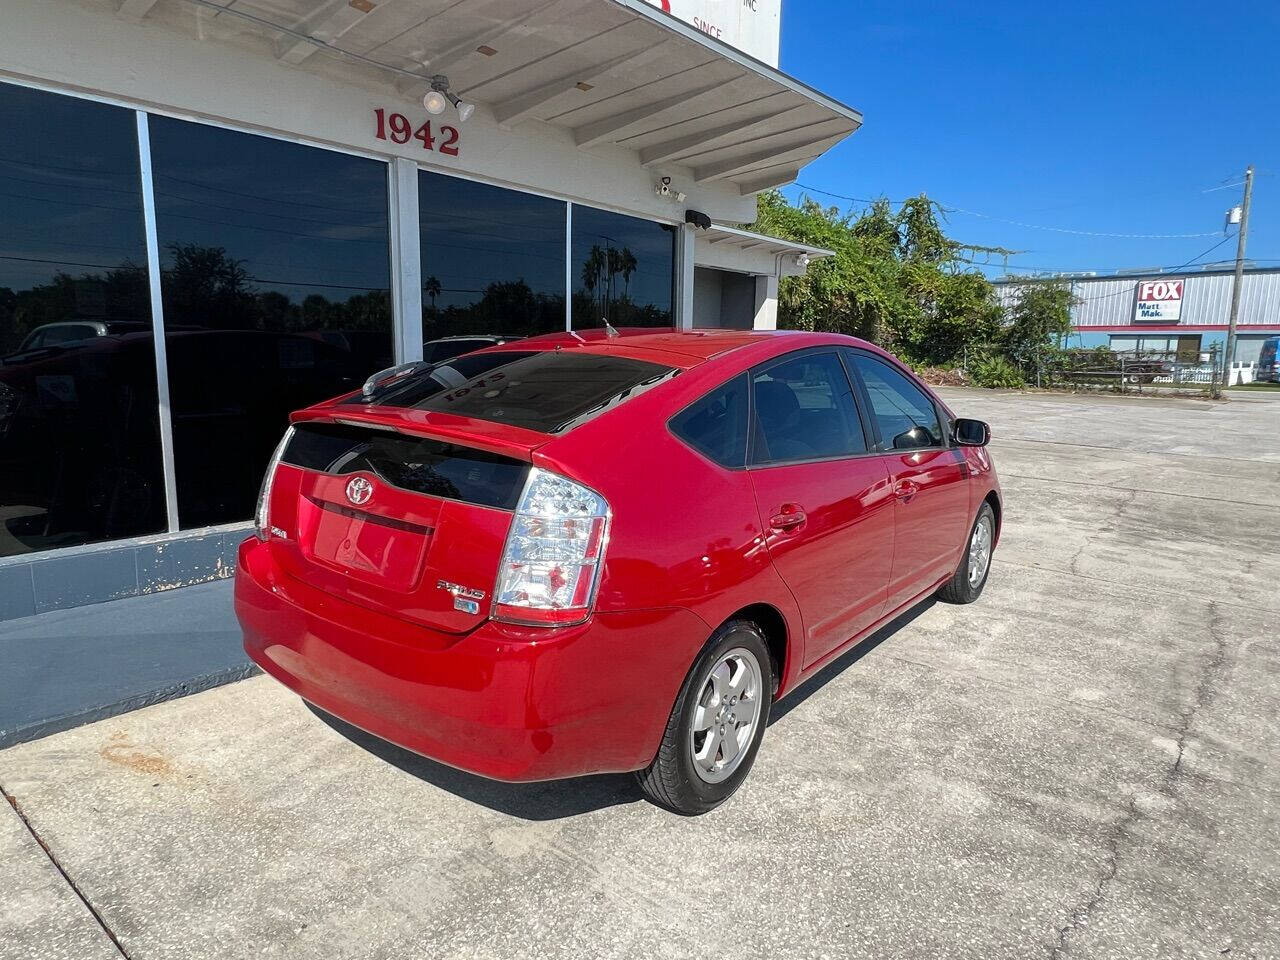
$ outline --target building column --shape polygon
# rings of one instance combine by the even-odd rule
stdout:
[[[423,359],[421,248],[419,226],[418,169],[416,163],[403,157],[391,160],[388,179],[391,244],[391,286],[395,355],[396,363],[404,363]]]
[[[696,237],[693,225],[683,224],[678,229],[676,249],[676,261],[674,298],[675,302],[675,325],[677,329],[692,330],[694,325],[693,307],[694,303],[694,270]]]
[[[757,330],[772,330],[777,329],[777,315],[778,277],[761,275],[755,278],[755,312],[753,328]]]

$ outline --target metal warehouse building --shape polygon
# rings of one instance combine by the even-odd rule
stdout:
[[[424,357],[424,343],[459,334],[525,335],[602,326],[772,327],[779,278],[830,252],[747,233],[758,191],[792,182],[802,167],[859,128],[860,114],[777,70],[782,0],[7,0],[0,7],[0,551],[0,620],[226,576],[251,517],[262,469],[292,409],[353,389],[378,368]]]
[[[1108,346],[1117,351],[1174,352],[1191,359],[1215,346],[1220,350],[1225,347],[1234,278],[1234,268],[1214,268],[1173,274],[1137,273],[1112,276],[1065,276],[1077,301],[1072,311],[1073,334],[1070,345],[1087,347]],[[1248,364],[1257,361],[1262,342],[1280,333],[1280,268],[1249,267],[1244,274],[1233,362]],[[1008,279],[996,281],[1003,302],[1013,301],[1022,280]]]

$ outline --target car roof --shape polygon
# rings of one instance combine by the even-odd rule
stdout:
[[[836,334],[809,333],[801,331],[702,329],[680,330],[668,328],[618,328],[614,336],[601,328],[543,335],[492,347],[485,351],[517,351],[567,349],[646,360],[683,369],[690,369],[714,358],[752,346],[760,347],[759,354],[767,355],[780,351],[830,343],[864,346],[872,346],[854,338]]]

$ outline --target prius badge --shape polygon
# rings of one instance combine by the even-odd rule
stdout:
[[[454,597],[454,609],[473,615],[479,613],[479,601],[485,599],[485,591],[466,587],[441,579],[437,583],[437,588],[451,593]]]
[[[363,505],[368,502],[372,495],[374,488],[373,483],[365,477],[358,476],[351,479],[346,486],[345,493],[348,500],[353,504],[357,506]]]

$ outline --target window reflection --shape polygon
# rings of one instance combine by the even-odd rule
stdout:
[[[565,330],[565,202],[424,171],[419,173],[419,203],[423,290],[423,340],[478,334],[522,336]]]
[[[151,134],[180,523],[184,528],[248,519],[252,512],[263,469],[293,410],[358,387],[369,374],[392,363],[386,164],[381,162],[169,118],[152,117]]]
[[[572,235],[573,323],[574,328],[601,327],[606,320],[613,326],[673,326],[673,285],[675,254],[675,227],[576,204],[573,209]]]
[[[0,141],[0,556],[157,532],[166,527],[135,117],[133,111],[0,83],[0,129],[12,134]]]

